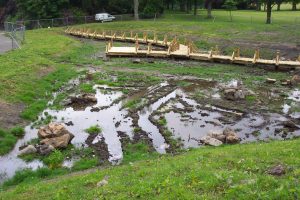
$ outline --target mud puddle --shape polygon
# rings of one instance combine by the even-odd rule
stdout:
[[[101,136],[96,138],[100,140],[105,139],[105,141],[108,160],[113,163],[118,162],[122,159],[123,155],[120,141],[118,136],[117,131],[121,131],[127,134],[131,139],[132,137],[131,117],[124,118],[127,114],[126,110],[121,110],[122,102],[114,104],[114,101],[122,96],[122,93],[117,91],[108,91],[98,88],[108,88],[110,87],[97,85],[93,87],[96,91],[96,96],[97,102],[93,107],[89,106],[83,110],[79,110],[69,107],[59,111],[48,109],[47,108],[39,118],[40,119],[49,116],[53,116],[53,122],[58,122],[67,124],[65,127],[76,136],[72,139],[72,144],[79,147],[83,145],[86,146],[86,141],[89,136],[90,135],[84,131],[92,126],[99,125],[102,130]],[[26,168],[36,169],[43,166],[42,162],[37,160],[30,162],[26,162],[19,158],[18,159],[19,148],[33,139],[37,137],[37,131],[39,130],[32,128],[32,124],[25,128],[26,133],[23,139],[19,140],[13,150],[7,155],[0,157],[0,182],[13,176],[16,171]],[[64,161],[64,166],[71,167],[75,160]],[[96,107],[100,110],[97,112],[92,112],[91,110]],[[120,125],[116,127],[118,121]],[[93,141],[93,143],[97,143],[97,141]],[[53,102],[49,102],[50,105]]]
[[[191,98],[191,93],[199,90],[204,91],[212,99],[221,99],[218,83],[207,80],[169,80],[165,82],[145,88],[131,88],[133,92],[126,96],[121,92],[122,88],[115,88],[104,85],[94,85],[96,93],[93,97],[97,100],[92,104],[87,103],[86,106],[78,108],[76,105],[71,104],[62,110],[58,110],[46,109],[38,119],[53,115],[52,122],[64,123],[66,128],[75,135],[72,144],[77,147],[88,146],[92,147],[100,155],[99,159],[106,159],[113,164],[121,163],[123,156],[124,141],[133,141],[137,138],[147,137],[150,140],[149,145],[153,145],[153,149],[162,154],[167,153],[170,146],[165,135],[161,132],[163,126],[172,133],[171,137],[175,139],[179,138],[184,148],[197,147],[201,146],[200,139],[211,131],[223,130],[227,127],[231,127],[238,135],[243,143],[254,141],[274,139],[285,139],[300,136],[300,131],[292,129],[282,123],[290,120],[294,120],[300,116],[298,112],[290,112],[290,107],[286,107],[287,112],[277,113],[251,113],[250,111],[246,113],[241,113],[233,109],[217,106],[212,104],[199,102]],[[42,162],[37,160],[27,163],[17,157],[19,151],[19,147],[37,137],[37,129],[32,129],[31,125],[26,127],[26,134],[24,138],[19,140],[14,149],[8,154],[0,158],[0,182],[13,176],[17,170],[28,168],[36,169],[43,166]],[[142,107],[132,111],[123,108],[125,102],[129,100],[138,98],[143,99],[145,103]],[[103,130],[100,134],[90,135],[84,131],[90,127],[97,125]],[[299,103],[299,90],[294,90],[286,99],[293,102]],[[70,168],[78,158],[71,158],[64,161],[63,166]],[[236,87],[240,84],[236,79],[228,83],[231,87]],[[165,124],[155,123],[162,118],[166,120]],[[136,128],[142,130],[139,136],[134,131]],[[189,82],[182,85],[177,83],[179,81]],[[52,100],[49,105],[53,103]]]

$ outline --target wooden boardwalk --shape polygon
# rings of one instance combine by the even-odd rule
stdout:
[[[300,66],[300,55],[297,61],[292,61],[280,60],[280,52],[278,51],[273,60],[269,60],[261,58],[259,50],[256,50],[252,58],[249,58],[240,56],[240,50],[236,49],[231,55],[222,55],[218,49],[218,47],[214,48],[209,51],[204,51],[200,52],[191,41],[188,41],[184,44],[180,44],[176,37],[172,41],[168,41],[167,35],[165,36],[163,41],[159,40],[156,34],[152,39],[148,38],[147,34],[145,32],[140,38],[138,34],[133,34],[133,32],[127,35],[124,33],[118,36],[116,33],[110,32],[109,33],[104,31],[101,33],[94,31],[80,29],[68,28],[65,32],[68,34],[81,37],[98,39],[103,40],[108,40],[108,43],[106,47],[106,54],[109,56],[118,56],[141,57],[151,57],[166,58],[170,57],[175,58],[182,58],[203,61],[207,61],[223,63],[229,63],[245,65],[274,66],[277,68],[282,67],[289,68],[293,69]],[[117,47],[113,46],[113,41],[119,41],[126,42],[135,43],[134,47]],[[148,49],[141,49],[139,44],[144,44],[148,45]],[[155,46],[163,47],[162,50],[156,50],[151,48]]]

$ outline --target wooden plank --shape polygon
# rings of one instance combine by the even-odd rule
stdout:
[[[236,49],[231,56],[221,55],[218,46],[217,46],[207,53],[197,53],[191,42],[184,45],[179,43],[176,37],[170,42],[168,40],[166,34],[163,41],[158,40],[157,34],[155,32],[153,39],[149,39],[147,33],[144,33],[141,39],[136,32],[135,37],[132,31],[130,32],[130,36],[126,37],[125,31],[121,36],[117,36],[116,33],[110,32],[112,33],[108,34],[104,31],[100,34],[95,31],[91,33],[91,30],[87,29],[76,29],[68,27],[65,31],[65,33],[75,36],[89,38],[93,38],[101,40],[113,40],[127,42],[131,42],[136,43],[135,47],[113,47],[113,41],[109,42],[106,47],[106,54],[114,56],[120,56],[124,55],[129,56],[138,56],[161,57],[167,57],[169,56],[182,58],[183,57],[189,57],[190,59],[206,61],[233,63],[248,65],[248,64],[271,65],[281,66],[300,67],[300,58],[296,61],[280,61],[280,52],[278,51],[274,60],[261,59],[259,50],[255,51],[253,58],[240,57],[240,49]],[[160,46],[169,48],[168,50],[154,51],[152,49],[152,45]],[[148,50],[139,50],[139,43],[148,45]]]

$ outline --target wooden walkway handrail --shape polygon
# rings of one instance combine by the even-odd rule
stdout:
[[[217,62],[228,63],[240,64],[247,65],[272,65],[278,67],[288,67],[293,68],[300,67],[300,54],[296,61],[284,61],[280,60],[280,53],[281,52],[277,51],[274,60],[261,59],[260,54],[260,49],[255,50],[253,58],[241,57],[239,48],[234,50],[231,56],[223,55],[221,53],[218,46],[216,46],[209,51],[201,52],[192,41],[186,41],[185,44],[180,44],[180,43],[176,36],[172,41],[168,42],[168,37],[169,36],[165,35],[163,41],[160,41],[156,33],[153,34],[153,40],[149,37],[147,32],[143,32],[142,38],[139,38],[139,34],[132,31],[131,30],[128,38],[125,32],[118,36],[117,32],[110,31],[108,35],[106,31],[102,31],[102,33],[94,32],[89,29],[77,29],[73,27],[70,27],[65,30],[65,33],[75,36],[82,37],[104,40],[109,40],[106,46],[106,54],[110,56],[139,56],[162,57],[173,57],[182,58],[187,57],[191,59],[197,60]],[[126,42],[131,42],[135,43],[135,47],[113,47],[113,42],[114,40]],[[140,43],[149,45],[148,46],[147,50],[140,50]],[[165,50],[153,50],[152,46],[158,46],[165,47]]]

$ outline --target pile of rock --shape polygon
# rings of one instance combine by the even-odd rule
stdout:
[[[240,138],[237,135],[233,130],[229,128],[225,128],[224,131],[212,131],[207,134],[207,135],[200,139],[200,142],[206,145],[215,146],[219,146],[223,144],[235,144],[240,142]]]
[[[42,155],[47,155],[53,151],[55,149],[62,149],[67,147],[70,143],[74,137],[74,135],[69,132],[62,124],[58,123],[51,123],[45,127],[41,127],[38,132],[38,136],[40,140],[40,144],[34,145],[36,146],[30,145],[26,146],[26,147],[21,150],[20,149],[19,155],[23,155],[35,153],[38,153]]]

